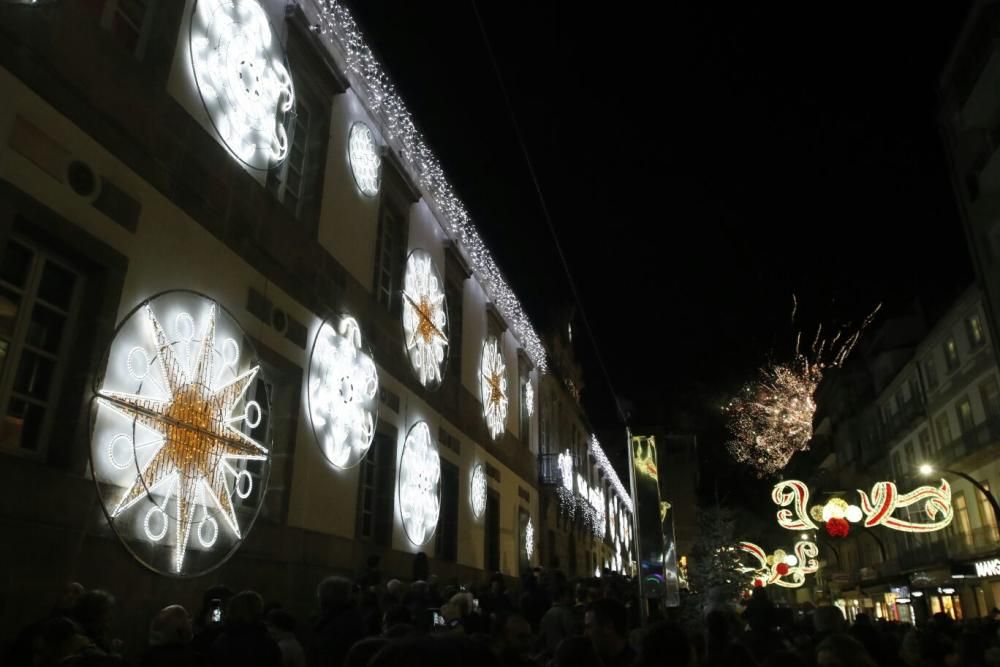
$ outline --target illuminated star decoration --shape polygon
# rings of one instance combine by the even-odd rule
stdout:
[[[176,506],[176,542],[174,548],[174,571],[181,573],[196,510],[207,494],[236,537],[241,537],[226,473],[240,476],[227,462],[231,460],[266,460],[269,454],[266,448],[232,425],[241,420],[254,427],[261,422],[260,406],[252,418],[249,402],[244,415],[233,417],[231,413],[259,372],[259,366],[254,366],[226,384],[216,387],[214,374],[216,313],[214,303],[208,315],[199,348],[188,367],[178,355],[149,305],[144,306],[156,357],[149,363],[159,365],[167,396],[160,398],[114,391],[101,391],[100,403],[160,437],[157,449],[143,466],[131,486],[110,513],[115,518],[157,489],[167,488],[167,496],[159,505],[162,511],[173,494]],[[156,538],[150,532],[148,515],[146,525],[147,535]],[[245,497],[235,486],[233,491]]]
[[[423,250],[418,249],[411,252],[406,264],[404,279],[402,317],[405,347],[412,368],[423,386],[432,389],[440,385],[442,377],[442,369],[447,357],[448,343],[447,330],[448,324],[444,293],[441,280],[430,254]]]
[[[440,481],[441,473],[440,460],[436,445],[432,439],[427,423],[422,421],[415,424],[410,430],[405,440],[400,464],[399,487],[399,504],[405,532],[410,541],[416,546],[422,546],[431,538],[437,526],[440,510]]]
[[[484,343],[480,373],[480,386],[484,415],[491,436],[495,441],[504,433],[508,406],[506,366],[496,338],[491,336]]]
[[[770,363],[761,369],[759,379],[744,386],[739,395],[730,401],[724,410],[729,416],[728,426],[732,436],[728,444],[729,451],[737,462],[747,465],[760,477],[772,475],[785,468],[794,452],[806,450],[813,433],[812,424],[816,409],[815,392],[827,369],[841,367],[858,342],[861,334],[882,306],[878,306],[851,335],[839,331],[828,341],[822,338],[822,326],[818,329],[809,353],[801,351],[801,333],[797,339],[793,360],[786,363]]]
[[[361,193],[368,197],[373,197],[378,193],[380,182],[380,176],[381,158],[371,130],[364,122],[356,122],[350,127],[348,146],[349,160],[355,181]]]
[[[350,467],[360,462],[366,454],[373,440],[377,409],[378,377],[375,365],[371,357],[363,347],[360,329],[354,318],[342,317],[336,327],[325,321],[318,330],[310,358],[308,391],[309,413],[314,435],[324,454],[331,463],[340,468]]]
[[[280,42],[273,33],[266,13],[256,0],[197,0],[191,19],[190,32],[190,53],[194,78],[208,116],[229,150],[249,168],[264,170],[284,160],[290,149],[285,125],[289,123],[295,97],[292,80],[287,70]]]
[[[485,509],[487,496],[487,483],[485,473],[482,465],[478,464],[474,467],[471,479],[471,488],[470,492],[472,507],[474,515],[477,519],[482,516]]]

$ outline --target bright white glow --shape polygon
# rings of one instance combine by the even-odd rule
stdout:
[[[415,125],[412,115],[368,45],[364,36],[346,6],[338,0],[317,0],[317,30],[337,60],[345,62],[347,77],[353,90],[378,126],[382,135],[412,179],[423,192],[440,224],[463,251],[483,289],[502,315],[538,370],[545,372],[547,368],[545,348],[527,315],[480,235],[463,203],[458,197],[434,154]]]
[[[558,466],[561,472],[562,484],[565,489],[572,492],[573,488],[573,464],[572,457],[568,449],[558,455],[557,460]]]
[[[371,129],[364,122],[356,122],[350,127],[348,147],[349,160],[353,176],[360,192],[368,197],[373,197],[378,193],[380,182],[381,157]]]
[[[591,435],[589,446],[597,464],[604,474],[605,478],[609,480],[623,506],[627,509],[629,513],[633,512],[631,497],[622,484],[617,473],[604,452],[596,436]]]
[[[526,524],[524,538],[524,544],[526,556],[529,560],[532,558],[534,550],[534,526],[531,517],[529,516]]]
[[[421,421],[416,423],[409,431],[404,444],[400,466],[398,498],[404,529],[409,540],[416,546],[422,546],[428,542],[436,529],[440,510],[440,479],[441,471],[439,455],[436,444],[431,437],[429,428],[426,422]]]
[[[243,332],[228,315],[221,317],[214,301],[190,292],[167,292],[144,304],[121,323],[113,340],[100,389],[92,446],[92,467],[109,520],[122,540],[164,544],[172,553],[166,568],[157,549],[133,552],[151,568],[184,575],[199,574],[220,563],[243,539],[256,511],[237,512],[251,494],[253,480],[243,466],[249,461],[263,461],[262,480],[267,478],[268,449],[256,439],[267,409],[258,402],[266,399],[266,393],[255,391],[260,367],[239,355],[239,350],[224,342]],[[199,558],[199,572],[187,571],[185,555],[191,548],[207,552],[220,541],[222,523],[227,527],[226,550],[213,559]],[[161,317],[174,325],[170,332],[160,324]],[[198,539],[190,539],[194,527]],[[126,427],[133,435],[121,433]]]
[[[286,67],[280,40],[273,33],[266,13],[256,0],[198,0],[191,18],[189,45],[194,77],[206,111],[215,129],[231,152],[251,169],[265,170],[285,159],[289,149],[287,131],[294,102],[293,84]]]
[[[307,399],[311,424],[315,438],[326,458],[337,468],[349,468],[360,462],[366,454],[373,439],[378,406],[378,374],[372,358],[363,343],[359,325],[352,317],[340,317],[336,325],[324,321],[317,332],[310,357]]]
[[[762,586],[773,585],[789,588],[801,587],[804,583],[806,575],[815,573],[820,566],[816,558],[819,550],[813,542],[799,542],[795,545],[794,554],[789,554],[779,549],[768,555],[764,549],[753,543],[744,541],[739,543],[739,550],[753,558],[754,564],[750,566],[738,566],[737,571],[749,575],[749,582],[754,585],[757,580]]]
[[[846,510],[845,517],[848,521],[852,523],[856,523],[860,522],[863,518],[863,514],[860,508],[856,505],[850,505]]]
[[[793,567],[797,565],[798,561],[797,556],[789,554],[785,557],[784,561],[787,566]]]
[[[409,255],[406,264],[402,297],[402,318],[405,348],[411,367],[424,387],[435,389],[440,385],[448,350],[448,321],[443,282],[430,254],[423,249],[415,249]]]
[[[534,392],[532,383],[529,379],[525,385],[524,399],[526,403],[526,409],[529,417],[533,416],[534,410]]]
[[[483,413],[491,436],[495,441],[502,436],[505,431],[508,406],[508,383],[505,363],[497,339],[491,336],[484,343],[482,354],[480,370],[480,391],[483,408]]]
[[[474,515],[477,519],[481,517],[485,509],[487,496],[487,482],[485,473],[482,465],[478,464],[474,467],[471,479],[471,483],[470,494],[472,507]]]
[[[924,463],[919,466],[919,471],[921,475],[926,476],[931,476],[934,472],[934,468],[929,464]]]

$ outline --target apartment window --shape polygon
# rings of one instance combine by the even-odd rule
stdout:
[[[291,142],[288,155],[280,170],[272,172],[274,176],[269,175],[269,187],[288,210],[296,217],[300,217],[302,213],[302,203],[305,193],[306,167],[312,157],[308,151],[311,113],[307,103],[303,100],[300,88],[296,87],[298,94],[292,123]]]
[[[914,453],[914,443],[911,441],[907,441],[904,446],[905,458],[904,457],[905,464],[911,468],[916,467],[917,463]]]
[[[528,412],[528,397],[527,392],[530,380],[526,374],[522,374],[519,380],[520,386],[519,415],[520,438],[523,445],[528,446],[530,442],[530,422]]]
[[[441,505],[435,545],[435,558],[451,562],[457,561],[458,506],[459,500],[459,468],[452,463],[441,459],[441,486],[440,491]]]
[[[935,421],[935,426],[937,433],[940,446],[945,447],[951,443],[953,439],[948,416],[946,413],[942,413]]]
[[[448,349],[449,359],[447,373],[457,379],[461,379],[461,353],[463,342],[462,336],[463,332],[463,283],[452,280],[446,280],[445,292],[448,314],[448,336],[449,342]]]
[[[946,366],[949,372],[953,372],[959,367],[960,363],[957,347],[954,337],[952,336],[947,339],[943,345],[943,349],[946,362]]]
[[[919,434],[919,450],[923,461],[927,461],[932,453],[931,439],[929,429],[923,429]]]
[[[956,413],[960,428],[960,433],[964,434],[972,431],[975,425],[973,418],[971,404],[967,396],[962,398],[956,407]]]
[[[376,271],[374,283],[377,301],[390,310],[394,310],[399,300],[396,294],[400,289],[401,271],[405,250],[405,236],[406,222],[403,213],[394,206],[384,202],[379,214],[379,225],[376,255]]]
[[[66,363],[73,322],[76,316],[77,300],[82,277],[67,265],[33,244],[13,238],[8,240],[0,260],[0,416],[0,448],[38,455],[43,453],[46,434],[53,417],[53,408]]]
[[[912,377],[909,381],[909,391],[910,401],[920,401],[920,394],[919,383],[916,377]]]
[[[148,38],[148,30],[151,23],[150,18],[153,13],[151,10],[152,0],[85,0],[83,4],[99,17],[99,23],[102,28],[110,32],[114,39],[137,57],[141,56]]]
[[[894,476],[898,478],[903,476],[903,463],[901,459],[901,454],[900,450],[897,450],[892,453],[892,463],[894,471],[895,471]]]
[[[991,378],[980,384],[979,389],[982,402],[988,420],[992,420],[1000,418],[1000,387],[997,382],[996,378]]]
[[[484,533],[485,543],[484,553],[485,559],[485,569],[490,573],[500,571],[500,532],[499,509],[500,501],[499,496],[494,490],[488,490],[485,514],[485,529]]]
[[[957,524],[958,536],[967,546],[971,546],[972,542],[972,532],[968,509],[967,501],[963,491],[959,491],[953,496],[955,523]]]
[[[936,369],[936,365],[933,357],[930,357],[924,361],[924,371],[928,390],[933,390],[938,386],[939,382]]]
[[[361,465],[359,489],[358,515],[356,525],[357,534],[361,539],[370,540],[380,546],[390,546],[392,533],[395,465],[396,434],[388,430],[377,431],[368,452]]]
[[[981,321],[978,315],[974,315],[966,319],[966,327],[970,348],[975,348],[984,343],[985,337]]]
[[[986,528],[985,532],[991,541],[995,543],[1000,541],[1000,528],[998,528],[997,520],[991,504],[986,496],[981,492],[977,492],[977,497],[982,525]],[[980,480],[979,482],[988,493],[992,493],[990,485],[987,480]]]
[[[272,383],[262,377],[247,389],[248,395],[260,405],[261,418],[256,427],[250,428],[244,419],[242,431],[256,442],[270,443],[272,409],[271,400],[274,394]],[[251,491],[245,502],[246,506],[254,508],[258,507],[264,500],[261,496],[261,491],[264,487],[263,473],[264,461],[254,460],[233,461],[238,472],[246,469],[252,480]],[[272,515],[268,518],[281,518]],[[267,376],[267,367],[263,375]]]

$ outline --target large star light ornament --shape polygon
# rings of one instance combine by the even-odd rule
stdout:
[[[416,423],[409,431],[404,443],[400,466],[398,498],[404,531],[412,544],[416,546],[424,546],[435,532],[440,512],[440,484],[441,470],[439,454],[426,422],[421,421]]]
[[[502,436],[505,430],[508,405],[508,383],[505,364],[498,340],[491,336],[484,341],[480,369],[480,390],[483,407],[483,413],[491,436],[495,441]]]
[[[359,463],[367,453],[373,439],[378,407],[378,374],[371,355],[363,343],[360,327],[354,318],[343,316],[333,322],[325,321],[317,332],[310,358],[307,396],[310,420],[315,438],[326,458],[337,468],[349,468]]]
[[[103,378],[98,381],[91,458],[92,470],[107,518],[115,532],[138,559],[153,570],[174,575],[199,575],[221,564],[240,544],[252,525],[266,487],[269,465],[267,441],[269,401],[254,354],[237,322],[213,300],[192,292],[165,292],[143,303],[121,323],[110,346]]]
[[[435,389],[440,386],[448,354],[448,318],[443,283],[431,256],[426,250],[416,249],[409,254],[405,268],[402,297],[402,321],[404,333],[404,347],[411,366],[421,384],[428,389]]]
[[[266,13],[257,0],[196,0],[191,18],[189,40],[192,69],[196,85],[206,111],[215,129],[229,150],[245,165],[263,172],[281,163],[289,152],[288,128],[291,124],[295,99],[294,89],[282,46],[271,26]]]

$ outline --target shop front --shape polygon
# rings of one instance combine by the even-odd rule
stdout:
[[[953,564],[952,569],[953,586],[959,588],[965,609],[970,616],[986,617],[990,615],[993,609],[1000,606],[1000,557],[992,557],[971,561],[961,562]]]
[[[922,624],[938,613],[943,613],[955,620],[961,620],[966,617],[966,610],[963,605],[961,596],[950,569],[937,569],[932,571],[916,572],[911,575],[909,589],[913,616],[916,624]]]

